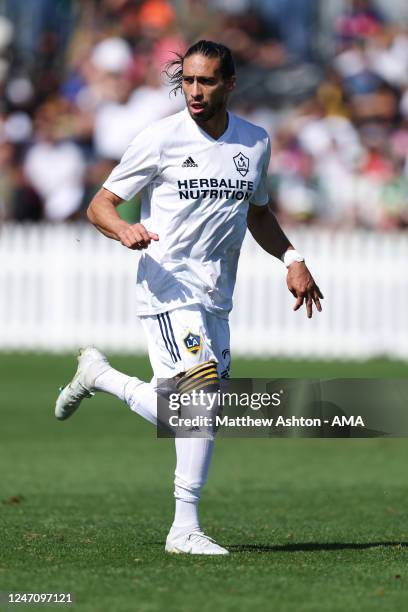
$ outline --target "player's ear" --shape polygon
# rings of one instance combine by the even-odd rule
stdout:
[[[226,84],[228,91],[232,91],[235,87],[236,83],[236,77],[237,76],[233,75],[226,81]]]

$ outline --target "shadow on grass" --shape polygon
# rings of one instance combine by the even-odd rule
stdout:
[[[226,547],[232,552],[305,552],[318,551],[357,550],[361,550],[379,547],[396,547],[403,548],[408,547],[408,542],[388,541],[382,541],[378,542],[358,543],[342,543],[338,542],[328,543],[309,542],[303,543],[294,543],[282,545],[267,545],[253,544],[231,545]]]

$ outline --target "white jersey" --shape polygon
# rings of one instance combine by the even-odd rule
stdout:
[[[141,192],[141,221],[147,230],[159,234],[159,241],[150,243],[148,249],[138,253],[137,286],[138,298],[137,315],[153,315],[191,304],[201,304],[209,312],[226,319],[232,307],[232,298],[240,250],[247,226],[246,219],[249,202],[262,206],[267,204],[268,197],[266,180],[270,154],[269,138],[265,130],[229,113],[228,128],[217,141],[201,129],[185,110],[150,125],[132,141],[118,166],[113,171],[103,186],[124,200],[132,198],[137,192]]]

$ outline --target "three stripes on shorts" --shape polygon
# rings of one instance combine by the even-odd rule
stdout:
[[[166,312],[157,315],[157,317],[165,346],[169,353],[174,364],[175,362],[181,361],[181,357],[175,338],[169,314],[170,313]]]
[[[177,383],[177,388],[180,393],[188,393],[194,390],[218,391],[219,387],[219,381],[217,369],[217,363],[213,359],[199,364],[189,369],[186,373]],[[161,333],[165,346],[169,353],[174,364],[175,363],[182,360],[180,354],[176,341],[169,314],[169,312],[157,314]]]

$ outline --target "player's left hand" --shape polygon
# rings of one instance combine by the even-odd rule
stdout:
[[[315,282],[310,272],[304,262],[294,262],[288,267],[287,280],[287,285],[289,290],[293,295],[297,299],[293,308],[295,312],[297,310],[303,305],[304,301],[306,305],[307,318],[311,318],[313,313],[313,302],[318,312],[322,310],[320,299],[325,299]]]

